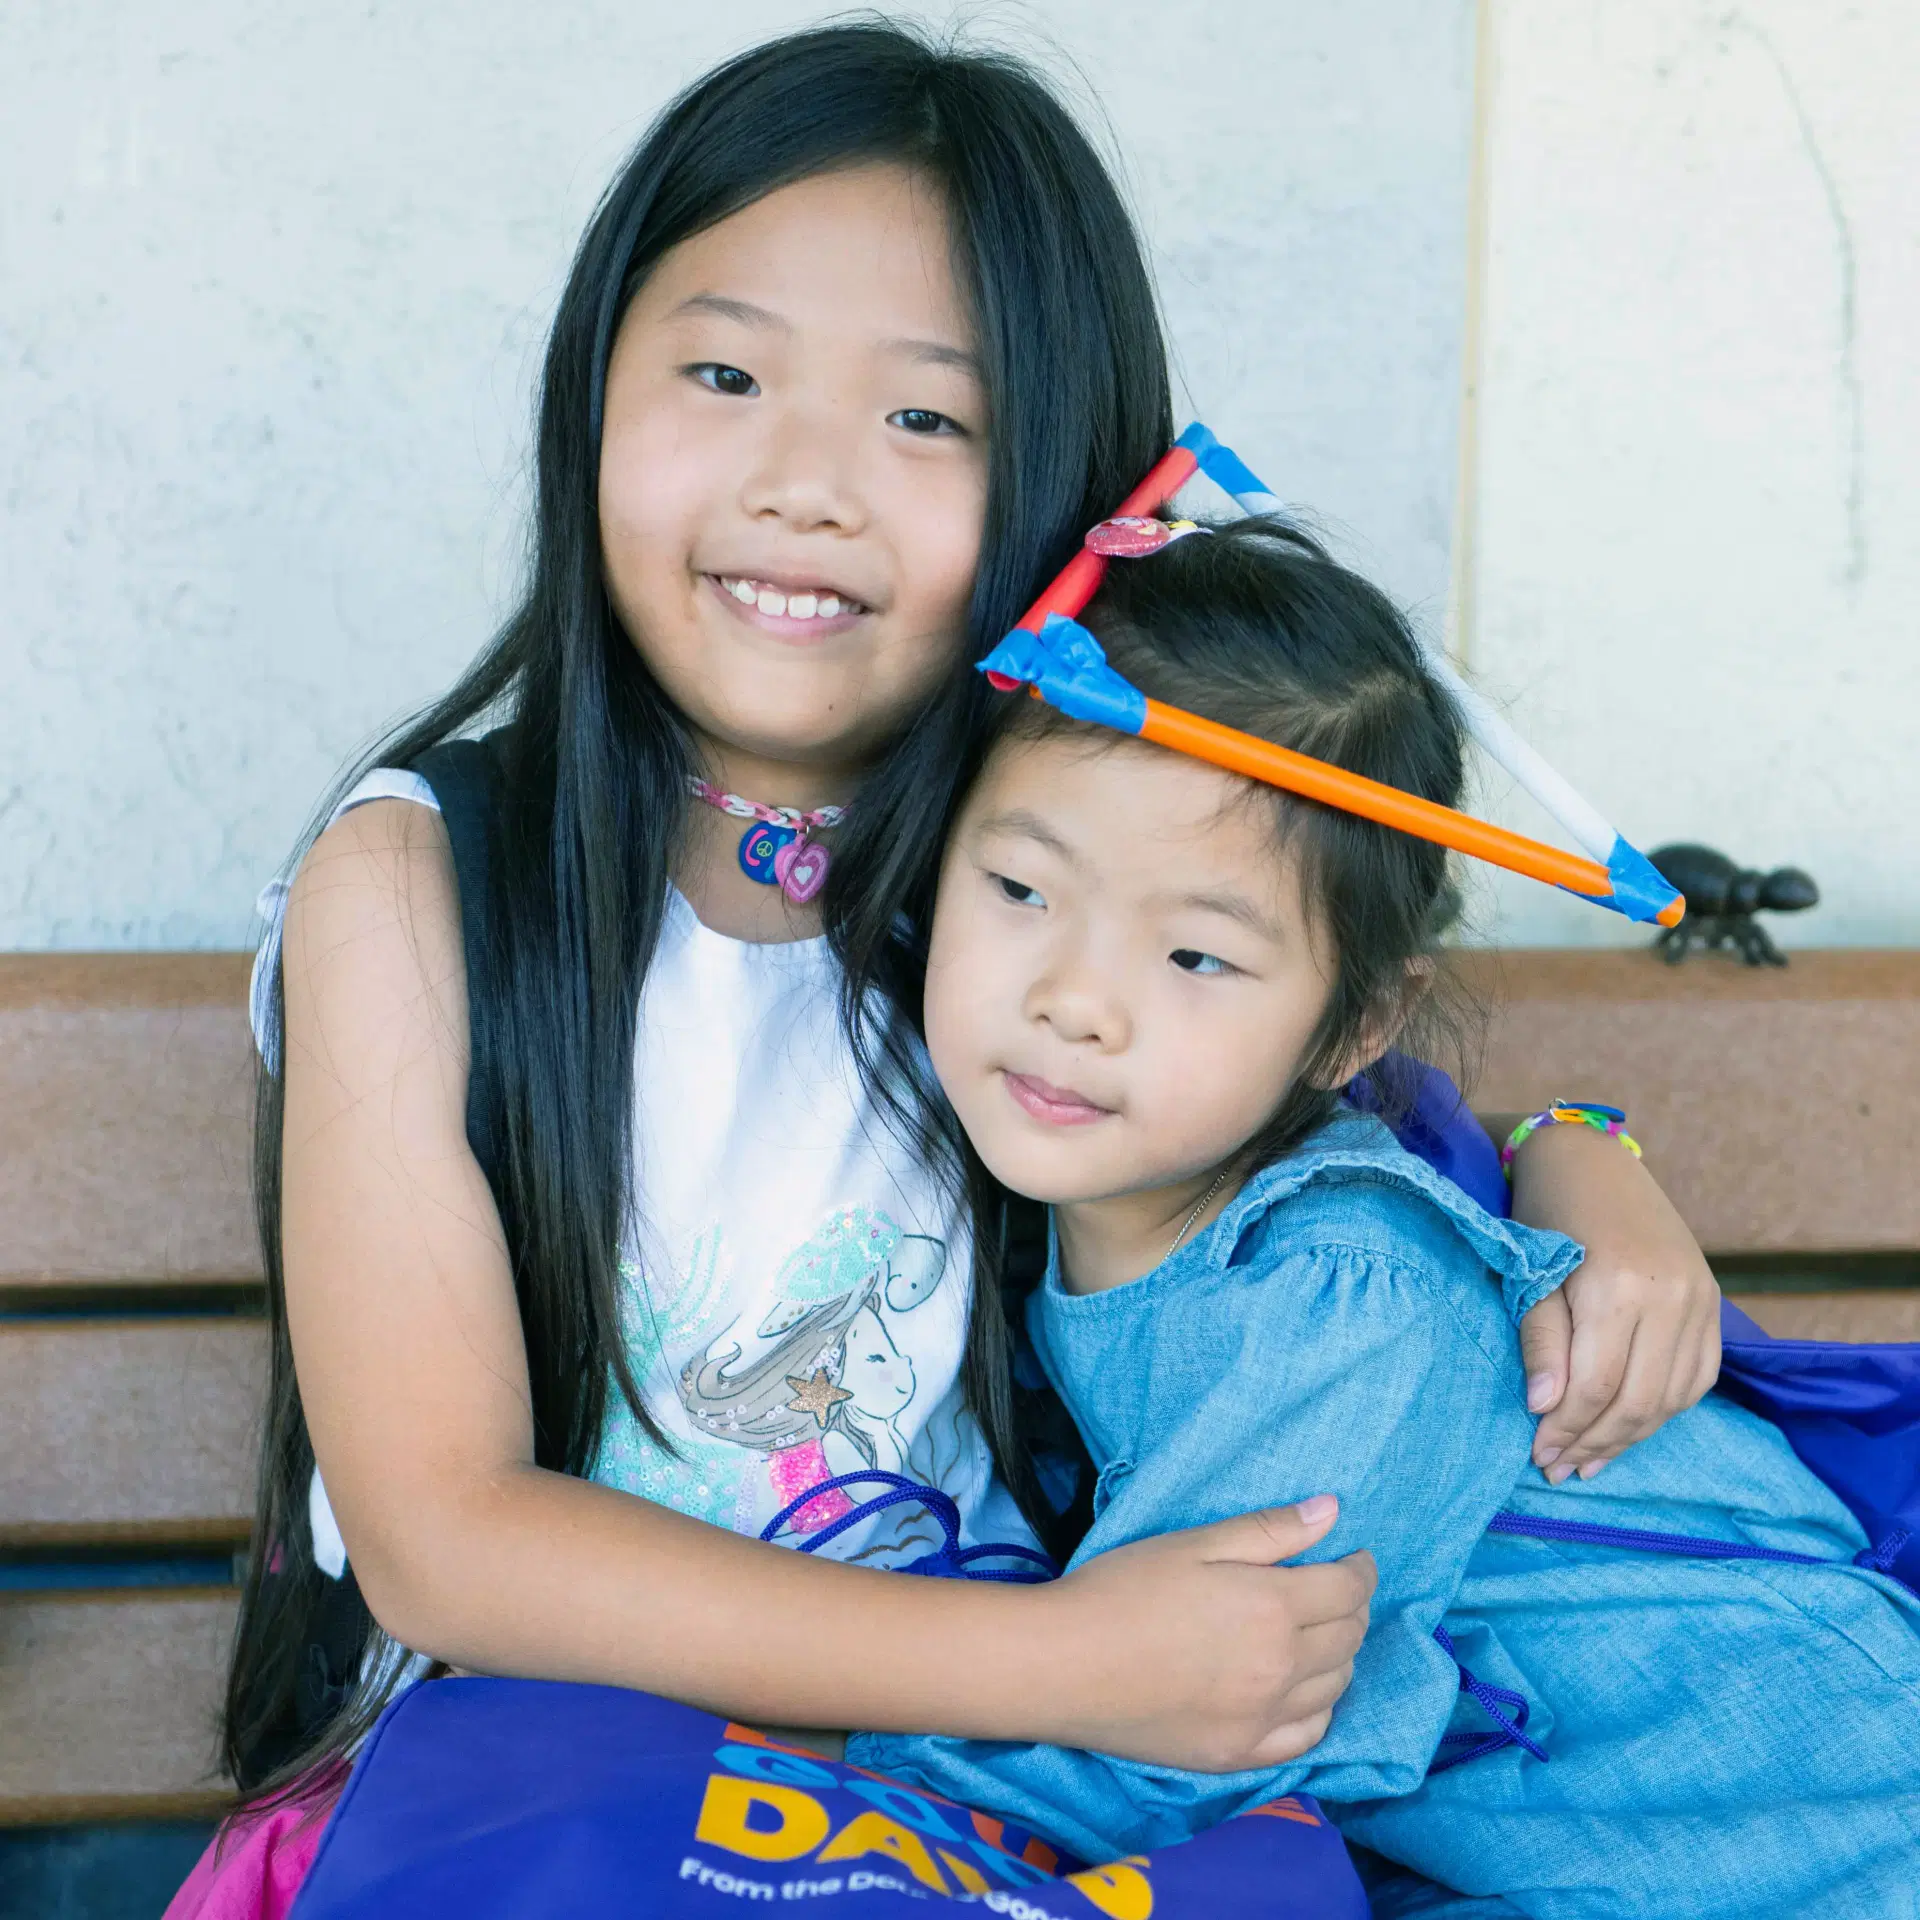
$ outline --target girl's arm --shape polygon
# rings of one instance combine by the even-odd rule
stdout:
[[[1492,1140],[1504,1139],[1521,1116],[1474,1116],[1463,1107],[1453,1083],[1436,1068],[1403,1060],[1412,1073],[1409,1110],[1389,1115],[1402,1144],[1491,1212],[1564,1233],[1587,1249],[1586,1261],[1562,1291],[1534,1309],[1521,1326],[1533,1411],[1542,1415],[1533,1458],[1557,1482],[1578,1469],[1590,1478],[1608,1460],[1702,1397],[1719,1372],[1719,1290],[1695,1241],[1650,1174],[1616,1142],[1585,1128],[1559,1126],[1537,1129],[1516,1153],[1514,1185],[1509,1189]]]
[[[358,807],[322,836],[297,876],[286,919],[283,1198],[287,1317],[311,1439],[364,1596],[377,1621],[401,1643],[462,1668],[650,1689],[738,1718],[801,1726],[931,1727],[982,1738],[1051,1740],[1213,1770],[1294,1756],[1320,1738],[1364,1629],[1373,1568],[1365,1554],[1317,1567],[1275,1568],[1325,1535],[1333,1516],[1270,1511],[1131,1548],[1045,1589],[900,1578],[764,1546],[623,1493],[535,1467],[524,1343],[501,1225],[465,1132],[467,1017],[452,860],[439,816],[398,802]]]
[[[1556,1484],[1577,1470],[1585,1478],[1701,1398],[1717,1380],[1720,1363],[1720,1290],[1693,1236],[1646,1167],[1614,1140],[1586,1127],[1565,1125],[1537,1128],[1513,1158],[1512,1217],[1526,1224],[1560,1231],[1586,1248],[1586,1258],[1561,1289],[1541,1302],[1521,1323],[1530,1408],[1541,1416],[1531,1456]]]

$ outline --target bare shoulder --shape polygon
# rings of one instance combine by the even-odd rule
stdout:
[[[361,1087],[432,1063],[464,1091],[467,1051],[466,991],[456,882],[446,826],[434,809],[405,800],[379,800],[356,807],[331,825],[314,844],[297,871],[289,898],[282,946],[290,1090],[302,1063],[324,1062],[330,1076]]]
[[[444,891],[449,905],[455,896],[451,850],[444,822],[434,808],[403,799],[379,799],[358,805],[333,822],[309,849],[296,874],[290,904],[308,915],[336,916],[343,908],[357,922],[393,917],[390,909],[411,895],[417,905],[423,886],[430,895]]]

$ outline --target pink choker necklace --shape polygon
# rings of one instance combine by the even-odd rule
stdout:
[[[753,822],[739,842],[738,859],[742,872],[759,884],[778,885],[789,900],[802,906],[813,900],[823,887],[831,860],[828,851],[810,838],[814,833],[840,826],[847,809],[831,805],[810,811],[768,806],[720,790],[697,777],[690,780],[690,790],[698,800],[726,814]]]

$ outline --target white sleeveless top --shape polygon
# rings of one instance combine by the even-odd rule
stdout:
[[[896,1137],[863,1088],[838,1016],[839,971],[824,937],[778,945],[741,941],[708,930],[677,891],[671,891],[655,957],[642,989],[635,1050],[633,1218],[621,1250],[628,1354],[648,1412],[673,1441],[678,1458],[649,1441],[617,1392],[612,1392],[592,1478],[742,1534],[757,1534],[784,1508],[801,1501],[779,1538],[798,1547],[882,1487],[878,1482],[803,1499],[810,1488],[841,1475],[876,1469],[942,1488],[958,1503],[965,1540],[1033,1544],[960,1391],[959,1372],[971,1295],[971,1239],[965,1204]],[[831,1556],[885,1568],[934,1549],[942,1537],[922,1506],[905,1501],[820,1544]],[[260,897],[266,929],[255,965],[251,1013],[264,1059],[278,1065],[269,1009],[287,886],[277,880]],[[333,814],[385,797],[438,806],[420,775],[381,768],[357,784]],[[346,1555],[316,1471],[310,1502],[316,1559],[337,1578]]]

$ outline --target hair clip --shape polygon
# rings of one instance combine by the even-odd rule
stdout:
[[[1528,745],[1435,648],[1422,645],[1426,664],[1453,697],[1472,737],[1553,815],[1586,852],[1576,854],[1148,698],[1109,665],[1097,640],[1076,619],[1100,585],[1109,558],[1156,553],[1193,524],[1160,522],[1156,512],[1198,472],[1204,472],[1248,514],[1275,512],[1281,504],[1255,475],[1202,425],[1194,423],[1072,557],[1018,624],[979,665],[998,689],[1022,686],[1068,716],[1122,731],[1566,890],[1634,920],[1672,927],[1685,913],[1685,900],[1657,870]]]

